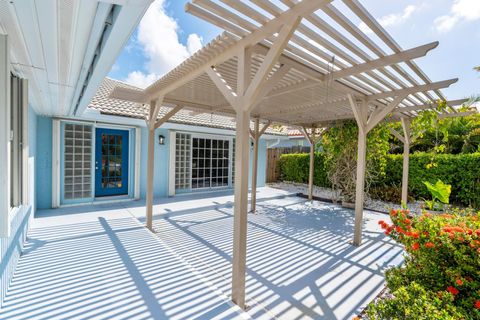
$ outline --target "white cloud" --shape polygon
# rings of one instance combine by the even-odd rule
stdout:
[[[203,38],[194,33],[195,34],[190,34],[187,39],[187,49],[190,55],[192,55],[196,52],[203,47],[202,41],[203,43]]]
[[[147,87],[156,80],[158,79],[158,77],[155,73],[145,74],[140,71],[134,71],[129,73],[127,77],[124,81],[137,87],[141,88],[145,88]]]
[[[448,15],[444,15],[436,18],[434,22],[436,30],[439,32],[447,32],[454,28],[459,22],[464,21],[474,21],[480,19],[480,0],[454,0],[453,4]]]
[[[384,28],[402,25],[415,13],[422,9],[424,5],[422,4],[420,5],[407,5],[402,12],[394,14],[390,14],[385,16],[378,19],[378,21]],[[359,23],[359,28],[365,33],[372,33],[372,30],[363,22]]]
[[[139,24],[136,43],[140,46],[146,59],[145,66],[147,73],[136,71],[131,72],[124,81],[144,88],[182,62],[196,51],[202,47],[202,38],[196,34],[190,34],[187,39],[187,45],[180,43],[178,35],[179,27],[176,21],[165,12],[165,0],[156,0],[151,5]]]

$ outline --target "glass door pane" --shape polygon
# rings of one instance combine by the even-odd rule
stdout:
[[[203,138],[194,138],[192,140],[192,189],[209,188],[224,187],[228,186],[228,175],[229,153],[229,141],[227,140]]]

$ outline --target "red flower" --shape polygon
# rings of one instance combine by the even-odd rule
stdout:
[[[457,285],[462,286],[463,285],[463,281],[461,279],[457,279],[456,282]]]
[[[476,309],[480,309],[480,300],[476,300],[474,306]]]
[[[404,230],[399,226],[397,226],[396,229],[397,232],[400,233],[404,233]]]
[[[419,234],[415,232],[412,232],[412,237],[416,239],[418,239],[419,238]]]
[[[435,246],[435,244],[431,242],[427,242],[426,244],[425,242],[425,247],[428,248],[434,248]]]
[[[413,245],[411,246],[413,250],[418,250],[420,248],[420,244],[418,243],[413,243],[415,244],[411,244]]]
[[[456,288],[452,286],[448,286],[447,289],[447,291],[451,293],[453,295],[457,295],[459,292],[457,288],[456,290]]]

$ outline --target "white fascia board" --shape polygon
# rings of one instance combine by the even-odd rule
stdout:
[[[8,166],[10,153],[9,148],[10,135],[9,120],[10,118],[8,112],[10,108],[10,70],[8,38],[6,35],[0,35],[0,237],[8,237],[10,234],[10,223],[9,216],[10,212],[9,179],[9,173]]]
[[[146,127],[146,121],[141,119],[132,118],[120,116],[104,115],[96,110],[88,109],[79,117],[65,117],[66,119],[79,120],[94,121],[107,123],[133,126]],[[200,133],[205,133],[222,135],[233,136],[235,135],[235,130],[231,129],[227,129],[215,128],[197,125],[191,125],[167,122],[159,128],[178,131],[184,131]],[[282,136],[283,135],[263,134],[260,139],[269,140],[274,139],[287,140],[290,138],[286,135]]]
[[[148,8],[151,1],[147,1],[144,5],[130,5],[126,5],[121,7],[109,34],[108,39],[104,45],[87,86],[81,99],[78,108],[75,113],[75,115],[80,115],[84,112],[101,83],[105,77],[109,72],[117,57],[128,40]],[[72,109],[70,115],[73,115],[75,105]],[[71,102],[76,105],[76,99]]]

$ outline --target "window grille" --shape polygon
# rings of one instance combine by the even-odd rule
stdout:
[[[192,153],[192,189],[223,187],[229,185],[229,147],[230,141],[226,140],[202,138],[193,138]]]
[[[65,124],[64,141],[64,199],[68,200],[75,199],[89,198],[92,197],[92,126],[80,124]]]

